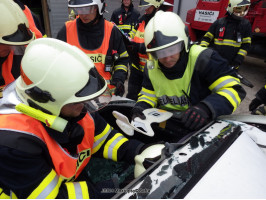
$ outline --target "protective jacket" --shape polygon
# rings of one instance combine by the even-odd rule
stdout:
[[[109,22],[104,19],[101,15],[96,24],[83,24],[79,17],[73,21],[66,23],[59,32],[56,38],[66,42],[72,41],[74,45],[80,48],[84,51],[89,53],[92,60],[97,66],[100,60],[100,64],[102,68],[99,73],[107,78],[107,73],[103,74],[102,73],[106,71],[104,66],[106,65],[107,57],[113,64],[112,69],[107,69],[111,75],[111,80],[118,79],[123,82],[126,80],[127,76],[129,57],[124,44],[120,31],[114,26]],[[118,59],[114,60],[114,53],[119,55]],[[74,32],[76,36],[69,37]],[[107,48],[107,52],[102,52],[106,50]]]
[[[97,50],[89,50],[82,48],[82,47],[79,42],[78,35],[76,19],[72,21],[70,21],[66,22],[67,42],[68,43],[72,45],[76,46],[84,52],[91,58],[95,65],[97,70],[104,79],[108,81],[109,85],[110,83],[111,75],[109,71],[105,71],[105,62],[110,40],[111,32],[113,28],[113,24],[109,23],[111,22],[105,21],[104,24],[105,36],[101,45]]]
[[[124,161],[133,163],[135,155],[143,144],[135,140],[129,140],[120,133],[115,130],[97,113],[83,115],[72,121],[73,125],[65,132],[61,133],[47,127],[39,121],[23,114],[17,112],[14,108],[14,102],[20,101],[10,98],[10,96],[15,96],[15,84],[11,83],[4,91],[8,91],[4,96],[0,105],[0,171],[0,183],[1,197],[34,198],[50,199],[59,198],[102,198],[101,193],[96,191],[93,185],[81,174],[92,155],[116,161]],[[78,126],[80,131],[72,131]]]
[[[22,55],[14,55],[14,51],[10,51],[9,55],[8,56],[3,58],[1,56],[0,59],[0,98],[2,97],[2,91],[5,86],[15,80],[20,74],[20,65],[22,57]]]
[[[146,49],[144,41],[144,33],[145,27],[151,18],[153,16],[143,15],[139,20],[139,22],[134,29],[133,28],[129,35],[133,39],[132,43],[133,49],[131,55],[131,63],[132,61],[131,67],[131,71],[128,83],[128,93],[126,97],[135,100],[137,100],[139,92],[140,92],[142,86],[144,67],[148,58],[147,54],[146,53]]]
[[[227,59],[230,65],[237,66],[241,65],[244,59],[247,54],[251,44],[251,26],[250,22],[246,19],[242,17],[242,20],[235,19],[230,15],[226,16],[217,20],[212,24],[207,32],[203,37],[200,45],[205,47],[209,46],[213,48],[218,51],[223,58]]]
[[[134,9],[134,8],[133,4],[131,4],[127,12],[125,9],[123,4],[122,3],[121,7],[113,11],[110,22],[111,21],[114,22],[118,27],[120,29],[125,33],[127,34],[134,28],[138,21],[138,19],[140,16],[140,14],[138,10]]]
[[[161,65],[158,60],[148,61],[144,76],[143,87],[140,93],[143,94],[139,97],[136,105],[146,108],[151,107],[161,107],[170,110],[185,110],[190,106],[198,104],[200,102],[204,103],[211,110],[213,119],[221,115],[230,114],[235,110],[244,98],[246,94],[239,81],[235,76],[234,72],[228,66],[224,59],[223,59],[213,50],[204,48],[198,45],[193,45],[188,54],[183,51],[180,59],[172,69],[168,69]]]

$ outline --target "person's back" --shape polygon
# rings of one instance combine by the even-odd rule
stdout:
[[[227,60],[229,64],[237,68],[243,63],[244,59],[248,52],[248,50],[251,44],[251,26],[250,22],[246,19],[244,17],[248,11],[250,5],[250,1],[231,0],[229,3],[228,8],[227,16],[216,20],[210,27],[206,34],[202,38],[200,45],[205,47],[209,46],[213,48],[220,53],[221,56]]]
[[[2,96],[2,91],[4,87],[13,81],[19,76],[20,68],[20,64],[22,57],[24,53],[24,45],[26,45],[34,39],[34,34],[30,30],[28,21],[25,15],[18,5],[12,1],[6,0],[0,1],[0,63],[0,99]],[[16,13],[16,15],[13,14]]]

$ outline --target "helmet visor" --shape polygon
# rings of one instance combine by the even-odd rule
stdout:
[[[182,42],[184,41],[180,42],[169,47],[155,51],[149,53],[156,59],[159,59],[171,56],[181,52],[183,50],[184,46],[184,42]]]
[[[76,15],[87,14],[92,14],[96,12],[97,10],[97,8],[94,4],[93,6],[79,7],[77,7],[73,8],[74,11]]]
[[[70,0],[68,4],[68,7],[81,7],[88,6],[92,4],[93,4],[93,0]]]
[[[112,95],[111,96],[111,92],[108,87],[104,93],[97,97],[84,103],[84,105],[87,111],[91,113],[95,112],[105,107],[110,102]]]
[[[90,68],[89,75],[89,79],[86,85],[79,91],[74,95],[77,97],[84,97],[92,95],[98,92],[104,88],[106,84],[106,82],[103,78],[98,72],[95,67],[91,69]]]
[[[140,0],[139,7],[145,7],[151,5],[150,3],[144,0]]]
[[[33,38],[33,34],[30,30],[25,24],[19,24],[18,27],[17,31],[10,35],[9,35],[2,37],[3,40],[9,42],[25,42],[29,41]]]
[[[248,12],[249,8],[249,5],[245,5],[243,6],[234,7],[233,10],[233,14],[240,17],[244,17]]]

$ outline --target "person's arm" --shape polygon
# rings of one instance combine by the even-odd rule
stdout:
[[[114,61],[114,65],[112,75],[112,80],[119,80],[123,82],[124,83],[127,77],[128,70],[129,56],[127,51],[121,34],[117,27],[114,26],[112,30],[110,41],[109,48],[112,47],[112,49],[108,49],[108,52],[112,52],[112,53],[116,52],[119,56],[119,58],[118,59]]]
[[[234,70],[229,67],[227,62],[214,50],[206,67],[200,67],[200,74],[201,80],[206,82],[206,84],[211,92],[212,93],[200,102],[204,103],[209,108],[212,114],[213,119],[221,115],[225,115],[230,114],[236,110],[236,109],[245,97],[246,93],[242,86],[241,87],[240,81],[236,76]]]
[[[57,198],[62,199],[70,198],[79,197],[79,191],[74,188],[80,187],[82,190],[82,195],[86,198],[93,197],[97,198],[98,197],[93,190],[92,186],[88,184],[84,181],[78,182],[71,182],[65,183],[61,177],[57,175],[55,171],[42,154],[38,155],[20,151],[12,148],[0,146],[0,187],[3,187],[5,194],[10,194],[10,189],[13,193],[11,194],[20,199],[25,199],[29,198],[32,199],[39,198],[44,199],[46,198],[53,199]],[[89,194],[89,190],[92,190],[93,192]],[[75,183],[75,187],[71,188]]]
[[[95,124],[95,130],[94,143],[92,153],[94,156],[101,157],[115,161],[125,161],[132,164],[134,163],[134,158],[139,152],[139,151],[144,144],[137,140],[131,139],[130,140],[126,138],[123,134],[114,129],[101,117],[99,113],[98,114],[97,112],[92,114]]]
[[[208,47],[210,44],[214,39],[216,26],[217,26],[217,19],[210,27],[203,37],[202,38],[200,44],[200,45],[204,47]]]
[[[62,41],[67,42],[66,30],[66,26],[64,25],[59,31],[56,38]]]
[[[157,107],[158,101],[157,97],[156,97],[154,89],[152,84],[149,78],[148,71],[147,67],[145,66],[143,75],[143,79],[142,88],[140,92],[140,95],[135,106],[138,106],[143,108],[144,109]]]
[[[114,10],[111,16],[110,21],[116,23],[114,24],[118,24],[116,14],[116,10]]]
[[[242,36],[242,42],[239,50],[237,54],[232,62],[233,66],[240,66],[243,62],[246,56],[251,45],[251,33],[252,31],[250,22],[246,20],[246,23],[241,24],[240,30],[243,30],[243,32],[241,32]]]

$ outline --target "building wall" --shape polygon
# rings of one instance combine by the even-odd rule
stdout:
[[[48,5],[49,9],[49,14],[51,33],[51,35],[54,39],[57,35],[58,31],[62,28],[64,24],[68,19],[68,1],[66,0],[47,0]]]
[[[174,0],[174,7],[173,11],[179,15],[184,22],[186,21],[186,19],[187,11],[191,9],[196,7],[197,3],[197,1],[195,0]]]

